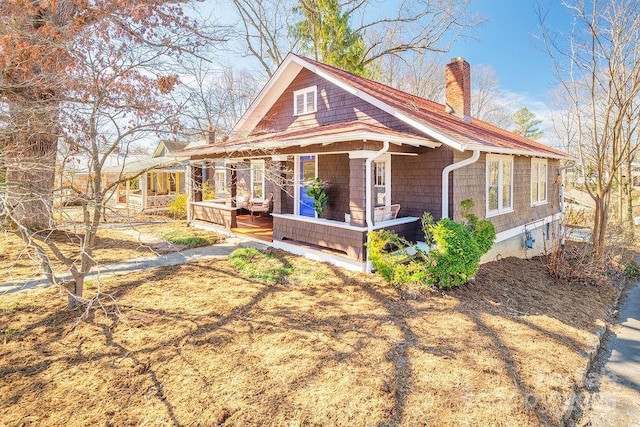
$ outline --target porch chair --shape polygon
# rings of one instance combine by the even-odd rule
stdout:
[[[253,221],[253,212],[262,213],[270,213],[270,208],[271,202],[273,198],[273,193],[269,193],[268,197],[264,201],[256,203],[251,202],[248,208],[250,212],[251,217],[251,221]]]
[[[391,204],[393,205],[374,207],[374,223],[379,223],[385,221],[396,219],[401,206],[400,204]]]

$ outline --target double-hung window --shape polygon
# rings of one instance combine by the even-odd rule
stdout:
[[[300,90],[294,91],[294,116],[302,115],[317,112],[317,86],[313,86]]]
[[[540,159],[532,158],[531,165],[531,202],[532,206],[544,204],[547,202],[547,163],[546,159]]]
[[[513,211],[513,159],[511,156],[491,155],[487,155],[486,168],[486,216],[489,217]]]
[[[215,162],[214,171],[214,175],[215,189],[216,195],[223,194],[227,192],[227,176],[225,163],[221,161]]]
[[[386,206],[390,205],[391,197],[390,193],[391,189],[390,162],[390,156],[387,155],[374,162],[374,205],[377,206]]]
[[[264,198],[265,174],[265,164],[264,160],[251,160],[251,197],[260,199]]]

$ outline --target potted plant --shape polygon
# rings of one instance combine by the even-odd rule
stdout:
[[[328,197],[326,193],[326,186],[324,182],[317,178],[316,178],[308,184],[306,190],[306,194],[314,200],[314,209],[318,217],[321,215],[328,201]]]

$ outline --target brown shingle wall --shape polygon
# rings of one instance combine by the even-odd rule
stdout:
[[[550,159],[547,162],[547,203],[539,206],[531,206],[531,158],[523,156],[513,156],[514,163],[513,186],[513,212],[487,218],[495,225],[497,233],[544,218],[554,213],[560,212],[559,199],[559,185],[555,182],[559,169],[559,161]],[[485,218],[486,214],[486,154],[482,152],[479,161],[473,164],[452,172],[453,176],[453,211],[455,220],[461,220],[460,204],[464,199],[472,198],[475,204],[473,211],[479,218]],[[454,161],[458,162],[463,159],[469,157],[469,153],[455,153]]]
[[[365,218],[366,212],[365,208],[366,204],[366,195],[365,197],[366,184],[365,180],[366,170],[365,159],[349,159],[350,178],[349,185],[349,210],[351,217],[351,225],[358,226],[366,226],[366,220]]]
[[[225,209],[217,209],[213,206],[208,206],[192,205],[192,212],[194,220],[200,220],[217,224],[221,225],[228,229],[232,228],[231,227],[234,211],[229,210]]]
[[[452,149],[445,147],[434,149],[425,149],[417,156],[391,156],[392,184],[392,203],[400,203],[399,217],[413,216],[421,217],[424,212],[429,212],[438,220],[441,214],[442,171],[453,157]]]
[[[349,159],[348,154],[334,154],[330,155],[318,155],[318,177],[323,181],[327,181],[327,193],[329,200],[321,217],[339,221],[344,221],[344,214],[349,212],[349,190],[350,182]]]
[[[414,129],[387,113],[334,85],[311,72],[303,68],[298,75],[272,107],[256,128],[268,131],[278,131],[304,128],[358,120],[368,123],[385,125],[403,131],[416,134]],[[316,113],[298,116],[294,116],[293,99],[294,91],[309,87],[317,85],[318,104]]]
[[[323,224],[316,224],[284,218],[274,218],[273,225],[273,240],[289,240],[311,244],[336,250],[346,253],[349,257],[360,260],[364,260],[364,244],[366,237],[366,233],[361,231],[333,227]]]

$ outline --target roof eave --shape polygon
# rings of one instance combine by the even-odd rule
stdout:
[[[489,146],[477,144],[469,144],[464,147],[464,150],[478,150],[482,152],[501,154],[506,154],[523,156],[538,157],[549,158],[561,160],[576,160],[573,156],[541,151],[515,149],[503,147]]]

